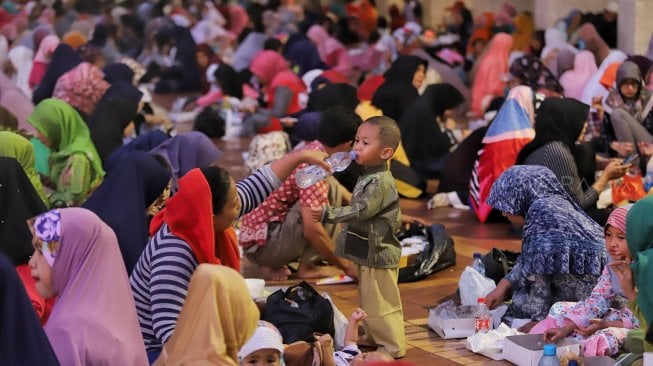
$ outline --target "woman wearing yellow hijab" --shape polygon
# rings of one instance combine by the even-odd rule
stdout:
[[[154,364],[155,366],[190,365],[215,365],[238,366],[238,351],[252,335],[257,327],[260,315],[257,307],[251,298],[244,280],[238,272],[226,266],[209,264],[201,264],[195,271],[191,279],[187,296],[174,332],[166,344],[161,354]]]

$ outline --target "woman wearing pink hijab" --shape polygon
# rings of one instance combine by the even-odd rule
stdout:
[[[28,82],[30,87],[33,89],[39,84],[50,62],[53,53],[61,41],[59,39],[56,35],[47,35],[40,43],[34,58],[33,63]]]
[[[512,46],[513,41],[511,35],[504,33],[498,33],[491,39],[488,47],[484,54],[482,55],[475,73],[472,89],[471,111],[477,116],[481,116],[485,108],[494,97],[503,95],[506,84],[503,80],[504,75],[508,73],[509,67],[508,59]]]
[[[564,96],[570,98],[581,100],[583,92],[588,81],[598,70],[593,53],[586,50],[582,50],[574,57],[574,68],[562,74],[559,81],[564,89]]]
[[[333,37],[320,25],[317,24],[310,27],[307,32],[307,36],[316,46],[321,59],[329,68],[337,71],[347,76],[350,76],[352,69],[352,64],[351,59],[345,47],[337,40]]]
[[[79,366],[84,365],[112,365],[139,366],[148,364],[137,317],[136,310],[125,267],[114,231],[92,212],[82,208],[65,208],[44,213],[28,221],[33,234],[34,253],[29,262],[32,276],[35,280],[37,291],[46,298],[58,296],[50,317],[44,328],[47,336],[61,365]]]

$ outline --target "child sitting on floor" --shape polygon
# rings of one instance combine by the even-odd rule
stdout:
[[[377,344],[386,352],[395,358],[403,357],[406,351],[402,307],[399,290],[397,285],[399,260],[401,255],[401,245],[395,234],[400,226],[400,213],[397,189],[394,179],[389,170],[387,162],[393,155],[401,139],[400,131],[395,121],[387,117],[382,116],[369,118],[358,128],[353,149],[356,154],[356,162],[364,167],[364,172],[358,179],[352,194],[351,205],[339,208],[314,206],[310,207],[315,221],[332,222],[344,222],[348,225],[339,236],[336,245],[335,254],[352,261],[358,266],[359,290],[359,301],[368,316],[363,322],[367,341]]]

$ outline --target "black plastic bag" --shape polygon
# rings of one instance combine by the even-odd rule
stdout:
[[[417,226],[414,223],[403,235],[399,235],[399,238],[415,235],[424,235],[428,238],[428,243],[423,252],[418,254],[417,259],[415,263],[399,270],[398,282],[403,283],[416,281],[426,277],[433,273],[440,271],[456,263],[456,256],[453,239],[447,236],[446,237],[444,225],[440,224],[436,224],[426,227],[421,225]]]
[[[494,248],[481,258],[485,268],[485,276],[493,280],[497,285],[500,280],[506,276],[514,266],[519,256],[519,253],[510,251],[506,251]]]
[[[297,285],[289,287],[286,291],[278,290],[267,298],[265,307],[260,318],[273,324],[279,329],[283,337],[284,343],[289,344],[298,341],[314,342],[314,333],[329,334],[335,338],[334,317],[334,311],[329,301],[323,297],[310,285],[303,281]]]

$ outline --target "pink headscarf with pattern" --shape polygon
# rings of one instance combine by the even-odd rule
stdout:
[[[58,79],[53,92],[53,97],[64,101],[87,115],[92,113],[97,103],[108,88],[110,84],[104,80],[104,73],[93,64],[86,62],[82,62],[77,66],[64,74]]]

